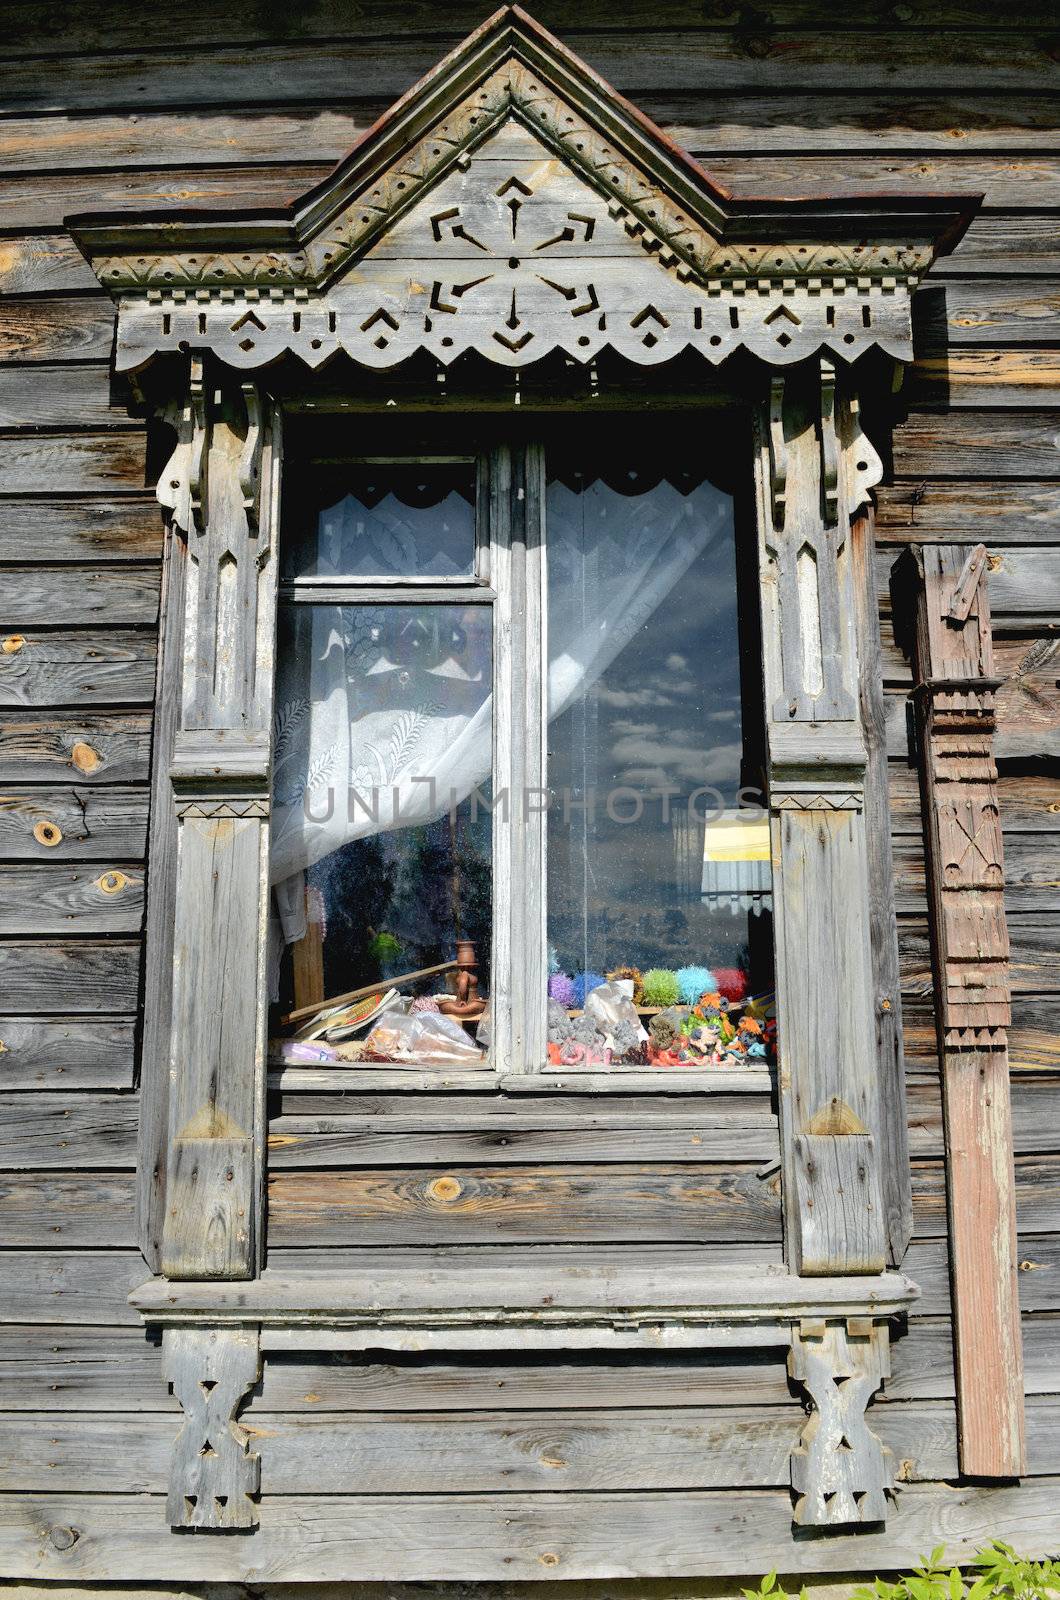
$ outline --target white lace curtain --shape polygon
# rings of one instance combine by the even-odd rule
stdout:
[[[305,933],[305,869],[352,840],[437,819],[488,781],[492,765],[492,708],[489,607],[399,606],[288,606],[281,632],[275,738],[274,807],[271,874],[283,937],[290,943]],[[641,494],[631,473],[622,493],[598,480],[576,491],[559,482],[549,486],[547,504],[549,583],[548,716],[552,720],[596,683],[713,540],[732,537],[731,499],[707,482],[686,495],[665,479]]]

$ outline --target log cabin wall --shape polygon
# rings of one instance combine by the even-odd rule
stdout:
[[[886,1534],[791,1544],[787,1457],[800,1411],[779,1359],[686,1354],[628,1358],[271,1356],[247,1415],[263,1460],[262,1577],[363,1577],[383,1535],[390,1578],[466,1576],[470,1551],[481,1577],[592,1577],[634,1530],[642,1572],[875,1571],[947,1539],[954,1554],[998,1535],[1034,1552],[1047,1549],[1060,1485],[1060,972],[1056,886],[1060,459],[1056,444],[1060,182],[1051,7],[990,8],[965,0],[865,9],[842,23],[824,0],[767,0],[752,11],[684,0],[542,0],[535,13],[736,192],[984,191],[982,212],[918,297],[918,360],[907,376],[876,524],[914,1187],[914,1240],[905,1265],[924,1292],[870,1420],[895,1453],[903,1488]],[[0,104],[0,855],[0,1574],[97,1579],[142,1572],[188,1582],[241,1575],[232,1543],[171,1536],[161,1509],[177,1411],[127,1294],[146,1277],[133,1215],[145,858],[161,568],[161,526],[146,428],[110,392],[113,308],[61,226],[64,214],[103,207],[286,200],[325,172],[388,104],[482,18],[477,7],[365,4],[355,18],[340,0],[233,11],[194,0],[167,14],[115,0],[105,8],[2,7],[9,44]],[[534,1098],[506,1142],[467,1126],[473,1095],[407,1097],[397,1125],[395,1097],[275,1093],[270,1102],[270,1259],[341,1265],[351,1248],[612,1246],[640,1250],[701,1241],[721,1259],[781,1259],[776,1121],[766,1095]],[[919,794],[906,731],[909,669],[890,628],[889,570],[911,541],[987,544],[1000,691],[997,735],[1014,995],[1011,1055],[1030,1469],[1023,1486],[952,1486],[958,1478],[940,1114]]]

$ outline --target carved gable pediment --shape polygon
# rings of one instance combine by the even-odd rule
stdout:
[[[691,347],[716,363],[741,346],[772,364],[792,362],[823,349],[849,361],[876,345],[897,359],[910,356],[910,296],[934,257],[958,238],[973,208],[964,200],[809,201],[734,200],[650,123],[518,8],[500,10],[387,114],[329,179],[287,212],[237,218],[217,212],[70,219],[68,224],[102,282],[119,299],[118,369],[136,369],[166,350],[209,350],[234,368],[256,368],[290,352],[315,369],[341,351],[367,367],[388,367],[423,349],[445,364],[469,349],[509,367],[529,364],[557,348],[584,362],[607,346],[637,363],[656,363]]]

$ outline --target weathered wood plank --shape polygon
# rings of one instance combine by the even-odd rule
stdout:
[[[1011,956],[1010,974],[1013,994],[1018,995],[1060,991],[1060,916],[1055,913],[1032,913],[1028,915],[1014,915],[1009,922]],[[899,926],[904,991],[910,994],[930,995],[932,980],[926,920],[903,918]]]
[[[124,403],[112,403],[109,370],[105,363],[78,363],[52,366],[33,364],[0,368],[0,428],[143,428],[143,422],[130,414]]]
[[[0,293],[6,295],[56,293],[81,293],[94,291],[99,287],[95,275],[71,238],[63,234],[44,233],[0,240]],[[30,118],[30,125],[41,127],[41,122]]]
[[[1056,419],[1047,412],[1027,412],[1020,415],[954,412],[940,418],[918,413],[894,430],[894,470],[897,476],[1008,478],[1024,478],[1036,475],[1045,478],[1060,477],[1060,451]]]
[[[1013,1143],[1017,1155],[1043,1153],[1053,1157],[1060,1146],[1060,1079],[1052,1075],[1032,1076],[1017,1076],[1011,1085]],[[941,1157],[944,1148],[942,1128],[941,1091],[937,1076],[927,1077],[914,1076],[907,1084],[911,1150],[916,1157]]]
[[[1035,1072],[1060,1070],[1060,1006],[1055,997],[1024,996],[1015,1005],[1013,1024],[1009,1031],[1009,1067],[1012,1072],[1031,1071]],[[909,998],[904,1006],[904,1035],[907,1058],[913,1058],[921,1070],[927,1070],[927,1063],[937,1064],[937,1047],[933,1012],[929,1004]]]
[[[318,1173],[297,1171],[272,1174],[269,1184],[269,1235],[275,1246],[357,1244],[532,1242],[556,1240],[775,1240],[780,1238],[779,1177],[761,1181],[752,1170],[709,1164],[688,1170],[676,1166],[590,1167],[572,1165],[564,1167],[459,1168],[440,1174],[434,1169],[364,1170]]]
[[[412,0],[405,6],[382,0],[353,17],[339,0],[322,0],[292,16],[268,12],[257,13],[241,29],[234,18],[202,0],[190,0],[185,10],[183,33],[175,18],[161,17],[151,42],[157,46],[181,44],[191,33],[200,47],[230,43],[245,48],[270,42],[308,46],[316,41],[398,35],[435,34],[440,16],[427,0]],[[824,0],[765,0],[749,18],[733,0],[722,0],[707,11],[693,0],[613,0],[589,0],[576,13],[582,28],[602,28],[618,38],[632,33],[629,45],[648,51],[656,34],[672,29],[737,30],[748,41],[767,35],[777,28],[827,26],[835,15]],[[10,0],[7,9],[12,19],[12,57],[31,55],[53,56],[129,47],[142,16],[129,0],[122,0],[105,11],[60,21],[41,0]],[[864,29],[903,30],[982,27],[984,12],[971,0],[942,0],[934,7],[925,0],[910,0],[899,18],[878,0],[873,0],[850,18],[848,33],[862,46]],[[1041,0],[1022,0],[989,19],[992,29],[1050,28],[1055,18]],[[567,0],[542,0],[534,13],[543,25],[554,30],[570,27],[571,13]],[[482,18],[472,7],[456,5],[445,14],[455,30],[466,32]]]
[[[262,1480],[268,1494],[350,1494],[370,1482],[375,1494],[428,1494],[444,1481],[447,1492],[604,1491],[773,1487],[788,1484],[792,1431],[798,1429],[800,1410],[789,1398],[787,1403],[745,1411],[700,1409],[578,1412],[546,1411],[527,1417],[505,1410],[480,1412],[467,1422],[456,1415],[275,1415],[251,1405],[240,1418],[262,1463]],[[159,1492],[167,1485],[169,1458],[180,1419],[166,1415],[61,1418],[31,1413],[4,1419],[6,1449],[0,1463],[0,1491]],[[953,1404],[916,1402],[871,1408],[870,1423],[895,1453],[903,1483],[956,1474],[956,1428]],[[1052,1420],[1060,1402],[1040,1402],[1041,1422]]]
[[[635,38],[571,32],[568,20],[561,24],[565,44],[650,114],[652,91],[710,93],[715,87],[729,95],[746,90],[823,90],[829,94],[862,87],[865,62],[834,30],[806,31],[783,28],[749,36],[745,31],[674,31]],[[198,56],[194,100],[199,111],[210,105],[266,104],[274,112],[301,99],[342,105],[352,82],[360,93],[389,103],[435,65],[442,54],[482,18],[475,12],[449,35],[416,40],[397,29],[394,37],[329,43],[327,50],[310,50],[286,43]],[[1016,90],[1025,95],[1052,87],[1054,65],[1045,42],[1034,36],[995,30],[956,34],[929,29],[876,35],[872,54],[886,51],[889,78],[906,89],[933,93]],[[43,58],[9,62],[3,108],[20,115],[49,111],[168,107],[186,59],[184,49],[111,53],[69,72]]]
[[[150,703],[153,697],[157,643],[153,632],[124,629],[45,631],[39,629],[6,631],[0,642],[0,706],[96,705]]]
[[[1015,912],[1054,911],[1060,908],[1060,879],[1054,853],[1042,849],[1041,836],[1010,833],[1005,837],[1005,906]],[[900,837],[894,841],[895,902],[898,913],[917,913],[925,899],[925,877],[923,846],[913,838]]]
[[[953,1332],[949,1319],[911,1318],[906,1333],[892,1343],[892,1374],[886,1385],[886,1399],[946,1399],[954,1397]],[[1026,1315],[1022,1320],[1025,1390],[1027,1395],[1060,1395],[1060,1325],[1054,1315]]]
[[[92,1168],[132,1168],[135,1163],[138,1102],[136,1095],[99,1093],[95,1094],[23,1094],[0,1098],[0,1170]],[[77,1178],[62,1180],[54,1194],[68,1192],[71,1205],[75,1203]]]
[[[139,1315],[127,1304],[128,1295],[145,1280],[145,1266],[140,1251],[0,1250],[0,1321],[7,1323],[84,1323],[100,1325],[141,1326]]]
[[[769,1090],[763,1087],[754,1093],[713,1091],[708,1108],[699,1093],[649,1092],[584,1096],[562,1092],[513,1093],[483,1088],[480,1081],[477,1092],[402,1092],[401,1084],[390,1090],[367,1090],[363,1086],[348,1089],[288,1090],[276,1096],[275,1115],[288,1120],[287,1131],[300,1133],[424,1133],[444,1130],[501,1136],[507,1131],[574,1130],[588,1135],[594,1131],[664,1130],[671,1133],[692,1130],[728,1139],[725,1155],[732,1154],[745,1130],[761,1130],[763,1117],[770,1117]]]
[[[275,167],[242,164],[223,167],[197,168],[188,163],[177,169],[127,170],[117,174],[104,171],[55,175],[36,173],[0,178],[0,229],[33,233],[54,226],[57,220],[70,213],[99,210],[136,212],[163,207],[265,208],[282,205],[298,197],[326,176],[332,163],[294,160]]]
[[[33,1249],[65,1247],[81,1249],[135,1247],[134,1175],[109,1173],[54,1175],[36,1173],[0,1174],[0,1226],[6,1246]],[[122,1161],[127,1162],[127,1154],[121,1151]]]
[[[5,315],[0,331],[0,360],[15,362],[50,362],[73,359],[104,363],[109,359],[114,337],[114,306],[109,298],[98,294],[78,297],[31,300],[11,299],[5,305]],[[46,476],[27,486],[31,489],[63,486],[49,484]],[[50,220],[53,225],[61,213],[55,212]]]
[[[876,528],[877,544],[904,545],[914,541],[941,542],[984,542],[991,548],[1007,543],[1056,542],[1060,537],[1060,485],[1034,481],[929,481],[926,477],[916,482],[902,481],[880,486],[875,492],[877,501]]]
[[[779,1147],[775,1118],[764,1095],[758,1116],[737,1123],[727,1118],[716,1123],[701,1108],[689,1126],[654,1130],[624,1126],[621,1131],[533,1126],[533,1117],[526,1117],[522,1127],[494,1126],[488,1129],[469,1129],[461,1117],[454,1118],[454,1127],[418,1132],[398,1132],[377,1121],[359,1128],[355,1119],[274,1118],[269,1124],[269,1160],[272,1171],[362,1165],[451,1166],[491,1163],[618,1161],[637,1162],[717,1162],[738,1151],[741,1160],[766,1162],[778,1159]],[[327,1131],[315,1132],[312,1123],[330,1122]]]
[[[1060,142],[1043,97],[888,95],[885,91],[816,98],[780,94],[711,97],[709,125],[704,125],[703,101],[694,95],[658,92],[650,113],[670,139],[709,161],[720,152],[827,152],[841,156],[906,150],[997,154],[1005,149],[1047,151]],[[346,97],[341,109],[292,106],[285,115],[259,107],[252,116],[227,115],[222,107],[212,111],[151,112],[133,117],[105,112],[75,118],[7,117],[0,128],[0,170],[16,172],[197,165],[339,161],[387,107],[385,101]],[[406,32],[406,18],[394,23],[394,34]],[[569,27],[569,15],[564,11],[559,27]]]
[[[87,864],[78,866],[29,864],[0,868],[0,934],[128,933],[140,930],[144,914],[145,886],[143,866],[127,863],[109,865]]]
[[[1056,799],[1056,782],[1046,774],[1026,774],[1001,770],[998,783],[1003,829],[1015,832],[1055,833],[1060,829],[1060,800]],[[888,775],[893,833],[920,834],[922,826],[919,791],[915,773],[893,762]]]
[[[139,941],[77,939],[63,942],[22,941],[10,940],[0,942],[0,990],[8,1006],[24,1014],[60,1015],[67,1013],[112,1013],[135,1012],[137,1006],[140,953]]]
[[[0,793],[0,855],[6,861],[57,862],[67,860],[103,860],[130,857],[142,859],[146,849],[148,798],[146,789],[76,787],[72,785]]]
[[[176,1405],[162,1379],[159,1345],[139,1327],[0,1325],[0,1412],[38,1410],[53,1412],[118,1412],[176,1410]]]
[[[113,566],[100,568],[25,566],[0,568],[0,604],[6,628],[34,627],[42,624],[55,626],[84,625],[95,621],[107,627],[119,624],[152,624],[157,621],[159,605],[159,572],[157,564],[138,566]]]
[[[1021,1232],[1039,1234],[1060,1231],[1060,1158],[1054,1155],[1022,1155],[1015,1158],[1015,1191],[1018,1223]],[[913,1167],[914,1231],[917,1238],[945,1237],[947,1227],[945,1173],[943,1162],[914,1160]]]
[[[66,500],[62,499],[0,500],[0,561],[49,564],[67,561],[93,564],[117,562],[158,563],[161,557],[162,525],[159,507],[153,497],[149,499]]]
[[[949,1560],[967,1560],[991,1538],[1007,1540],[1028,1556],[1046,1556],[1054,1551],[1057,1480],[1046,1477],[1021,1486],[961,1487],[910,1484],[903,1492],[901,1513],[885,1531],[865,1530],[802,1542],[791,1539],[791,1492],[774,1490],[629,1493],[286,1497],[271,1499],[250,1553],[244,1540],[184,1538],[168,1529],[161,1495],[6,1494],[0,1501],[0,1563],[11,1576],[84,1581],[120,1579],[135,1571],[140,1581],[169,1578],[179,1569],[182,1584],[199,1579],[354,1581],[539,1579],[543,1570],[561,1578],[710,1575],[729,1573],[735,1550],[757,1571],[873,1573],[909,1567],[934,1543],[945,1542]]]
[[[919,410],[995,406],[1018,407],[1060,407],[1060,351],[1034,348],[974,349],[955,347],[940,355],[920,355],[907,373],[904,390],[909,403]],[[951,315],[960,301],[956,295],[957,287],[967,291],[969,285],[947,286],[947,307]],[[1007,329],[990,335],[1011,338]],[[971,537],[965,529],[964,539]]]
[[[81,785],[145,782],[149,775],[151,724],[150,713],[77,714],[71,713],[40,714],[10,711],[0,716],[0,781],[8,785],[35,782],[71,781]]]
[[[819,195],[824,185],[830,193],[854,196],[911,193],[923,195],[983,194],[986,207],[1009,210],[1021,207],[1045,210],[1060,202],[1060,171],[1055,162],[1036,153],[942,154],[919,152],[914,156],[878,153],[873,155],[831,153],[807,155],[770,152],[768,156],[737,156],[721,151],[711,164],[712,177],[739,195],[769,192],[795,199]]]
[[[77,493],[112,490],[143,490],[145,478],[145,439],[142,432],[113,431],[65,435],[0,437],[0,493],[22,493],[31,494],[63,492]],[[32,302],[45,308],[59,305],[58,301]]]
[[[131,1088],[135,1063],[135,1024],[132,1018],[120,1017],[38,1019],[15,1016],[0,1017],[0,1090],[60,1090],[66,1093],[83,1089]]]

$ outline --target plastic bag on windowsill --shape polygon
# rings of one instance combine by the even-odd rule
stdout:
[[[632,985],[619,981],[610,981],[591,990],[585,1000],[583,1015],[591,1019],[596,1028],[605,1038],[609,1046],[613,1044],[614,1031],[623,1023],[632,1027],[638,1040],[646,1040],[648,1036],[642,1025],[631,995]]]
[[[364,1060],[428,1066],[436,1064],[455,1065],[477,1065],[483,1061],[483,1052],[469,1037],[459,1022],[444,1014],[421,1012],[404,1015],[391,1012],[374,1027],[365,1042]]]

